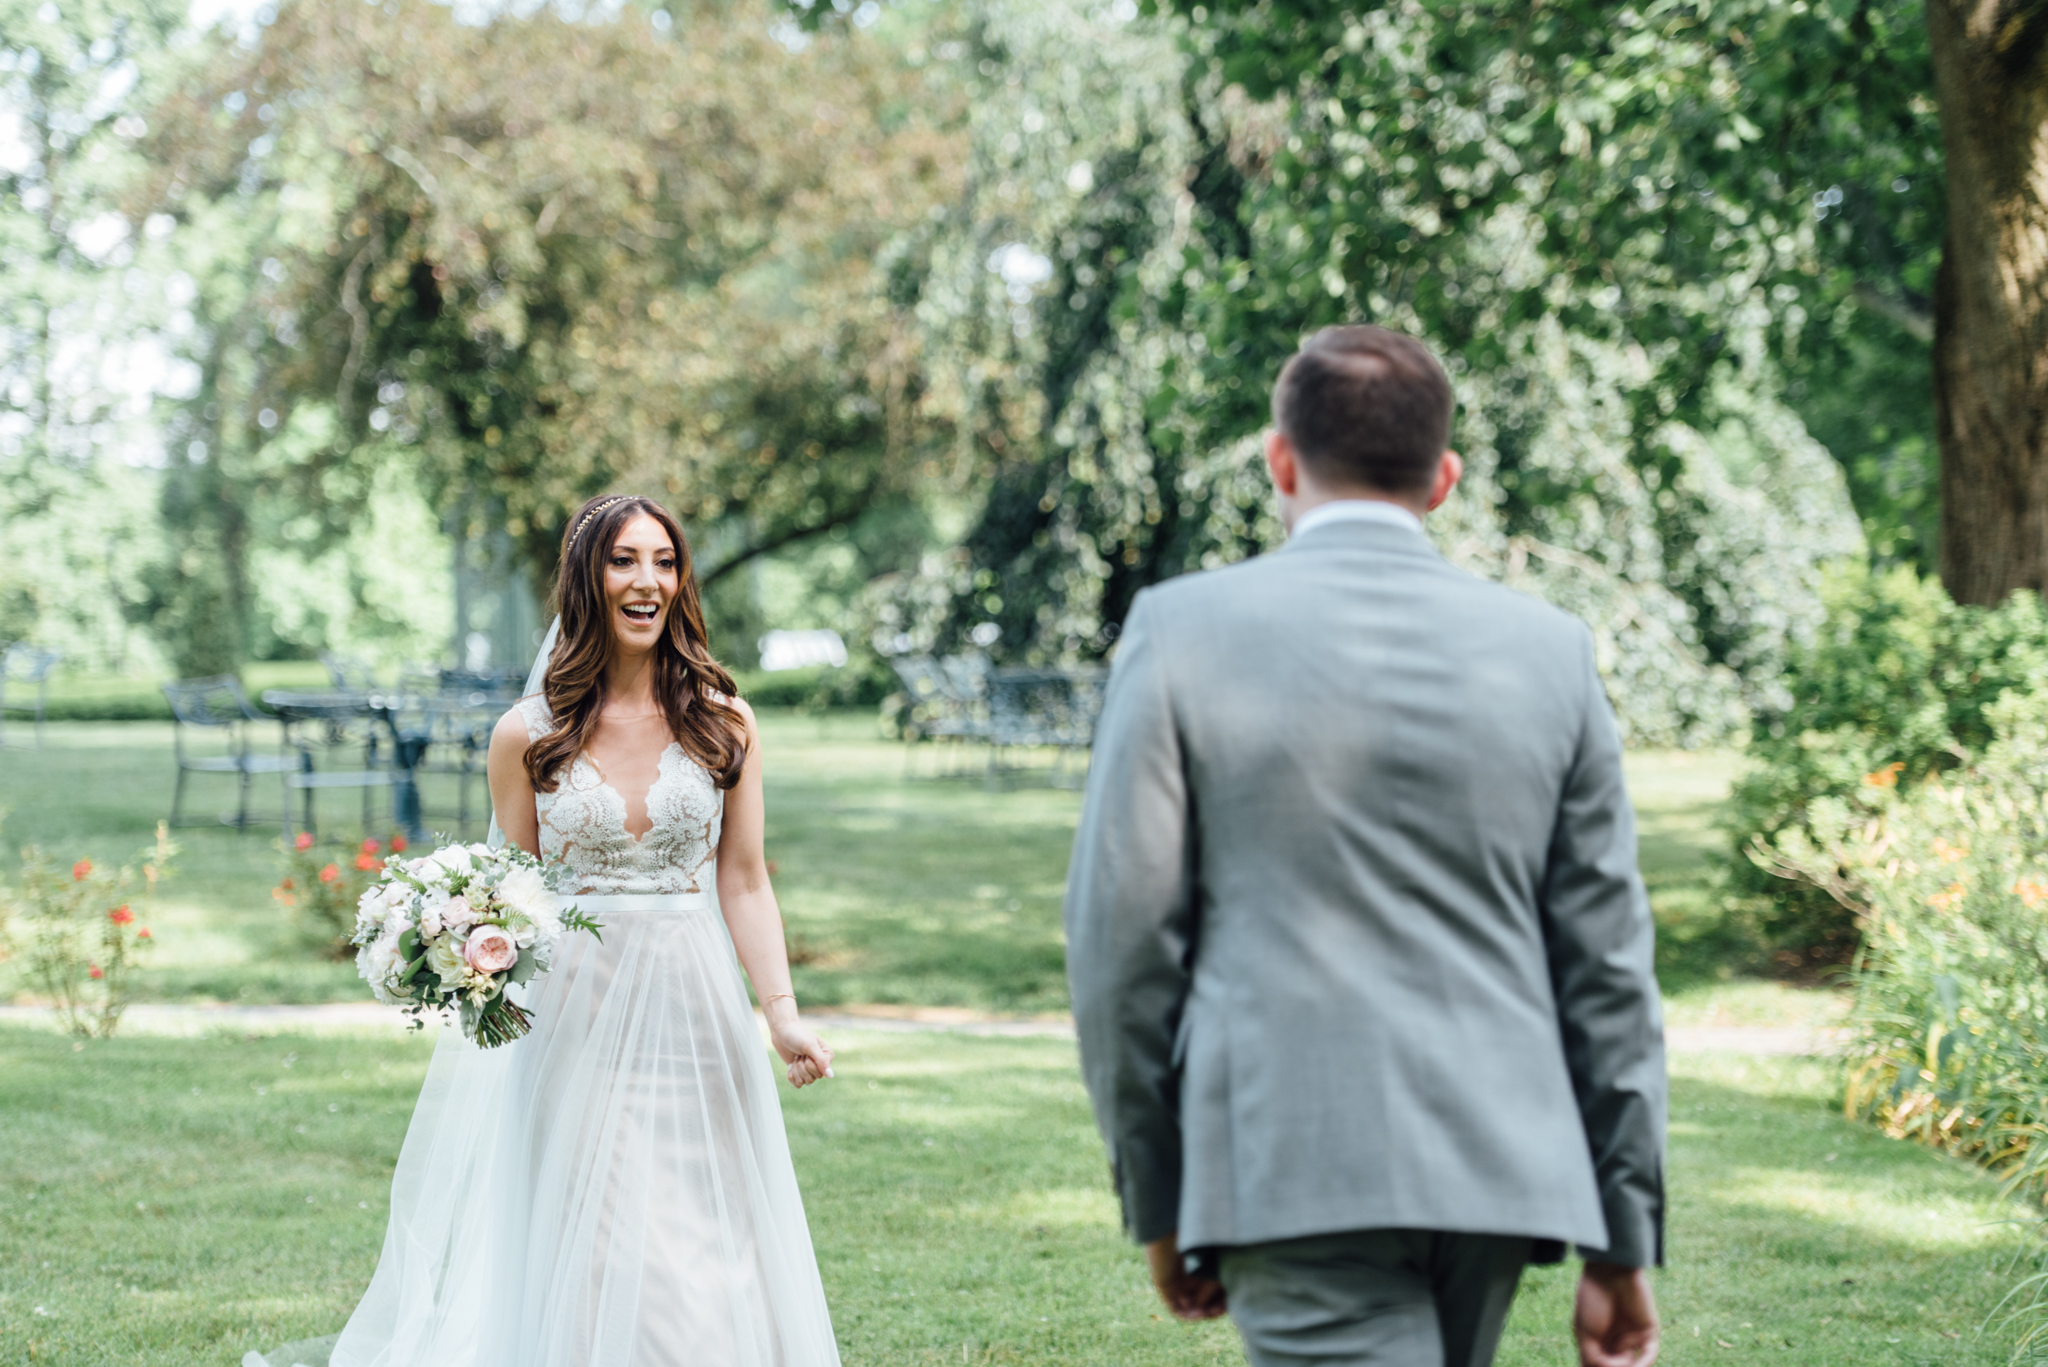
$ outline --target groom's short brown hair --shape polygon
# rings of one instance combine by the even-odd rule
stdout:
[[[1283,367],[1273,395],[1273,419],[1306,466],[1322,480],[1390,494],[1411,494],[1426,491],[1448,442],[1453,400],[1447,373],[1432,353],[1416,339],[1376,325],[1329,326],[1312,335]]]

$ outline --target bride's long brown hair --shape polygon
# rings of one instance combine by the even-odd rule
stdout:
[[[628,521],[645,514],[665,529],[677,556],[678,587],[667,613],[667,629],[656,645],[654,691],[676,742],[726,790],[738,783],[747,755],[744,721],[729,700],[738,694],[733,678],[711,655],[689,546],[674,518],[657,503],[637,495],[593,498],[580,508],[565,532],[554,599],[561,626],[541,690],[554,719],[554,730],[528,744],[523,763],[535,791],[554,792],[559,771],[582,751],[593,734],[604,700],[605,672],[614,648],[614,627],[604,584],[605,568],[615,542]]]

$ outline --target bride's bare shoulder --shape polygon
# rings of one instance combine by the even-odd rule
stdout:
[[[548,714],[544,700],[537,694],[521,698],[499,718],[492,731],[491,747],[494,751],[503,746],[516,746],[522,751],[531,742],[538,739],[545,728]]]

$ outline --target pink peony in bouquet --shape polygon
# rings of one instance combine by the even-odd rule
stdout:
[[[560,902],[553,889],[558,870],[518,848],[450,844],[417,859],[388,858],[380,875],[359,900],[352,943],[358,947],[357,968],[379,1001],[400,1006],[420,1026],[426,1011],[456,1007],[464,1034],[483,1047],[497,1047],[530,1031],[532,1015],[508,996],[507,989],[548,971],[562,936],[576,929],[598,934],[601,925]]]

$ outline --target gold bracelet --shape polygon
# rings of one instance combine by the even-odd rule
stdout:
[[[793,993],[779,993],[777,994],[770,994],[762,999],[762,1005],[764,1010],[769,1003],[777,999],[788,999],[794,1002],[795,998]]]

